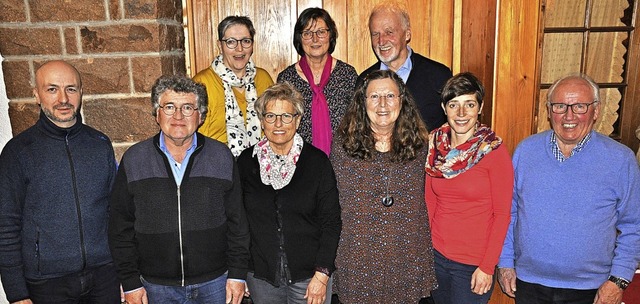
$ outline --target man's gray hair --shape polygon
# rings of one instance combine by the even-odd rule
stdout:
[[[163,75],[156,80],[151,91],[151,100],[153,108],[153,117],[157,116],[157,111],[160,107],[159,100],[160,96],[165,92],[170,90],[179,93],[192,93],[196,95],[196,105],[200,115],[200,120],[204,121],[208,112],[208,98],[206,88],[203,84],[195,82],[195,81],[188,77],[183,75]]]
[[[583,73],[571,73],[560,78],[553,83],[547,92],[547,103],[553,102],[551,99],[555,90],[559,84],[565,81],[569,80],[578,79],[582,80],[589,85],[592,89],[593,98],[593,102],[600,102],[599,87],[593,79],[589,76]]]
[[[386,12],[395,14],[399,16],[404,30],[410,29],[410,18],[405,6],[403,4],[396,1],[385,1],[376,5],[372,10],[369,16],[369,20],[368,23],[370,27],[371,21],[373,16],[378,13]]]

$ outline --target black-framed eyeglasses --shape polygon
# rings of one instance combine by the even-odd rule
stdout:
[[[235,49],[238,45],[239,41],[243,49],[246,49],[251,47],[253,43],[253,39],[251,38],[246,38],[238,39],[232,38],[228,38],[219,40],[224,42],[227,48],[231,49]]]
[[[326,38],[328,35],[330,31],[328,28],[322,28],[315,31],[306,30],[301,33],[301,35],[304,40],[308,40],[312,39],[314,34],[319,38]]]
[[[194,105],[190,104],[184,104],[179,108],[182,114],[186,117],[192,116],[195,112],[197,109]],[[173,104],[170,103],[163,106],[159,106],[165,114],[169,116],[173,116],[176,112],[178,108]]]
[[[298,113],[289,113],[277,114],[269,112],[270,113],[265,113],[263,117],[264,117],[265,122],[269,123],[270,124],[275,123],[275,122],[278,117],[280,118],[282,123],[286,124],[290,124],[293,120],[293,119],[299,115]]]
[[[570,107],[572,111],[575,114],[583,114],[587,113],[589,106],[599,101],[594,101],[590,103],[576,103],[572,104],[560,103],[548,103],[551,110],[554,114],[563,114],[567,112]]]

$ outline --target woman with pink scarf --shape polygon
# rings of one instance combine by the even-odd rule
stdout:
[[[329,155],[333,136],[345,113],[348,104],[353,94],[357,77],[356,70],[350,65],[331,56],[335,48],[338,35],[335,23],[326,10],[319,8],[308,8],[301,13],[295,25],[293,43],[296,50],[301,57],[299,61],[283,70],[278,76],[278,82],[289,82],[301,93],[304,99],[305,112],[298,131],[304,140],[311,143]]]

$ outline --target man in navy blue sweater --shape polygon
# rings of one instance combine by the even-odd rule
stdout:
[[[587,75],[577,74],[567,76],[554,83],[548,91],[547,106],[552,129],[531,136],[519,144],[513,156],[515,179],[510,225],[499,263],[498,279],[504,292],[515,298],[517,304],[560,303],[619,304],[625,289],[633,277],[640,258],[640,170],[633,153],[629,148],[593,130],[594,124],[603,109],[599,96],[599,88]]]
[[[50,61],[42,65],[36,72],[36,82],[33,92],[41,110],[40,117],[36,124],[9,141],[0,155],[0,275],[9,303],[118,303],[120,299],[119,284],[108,246],[107,230],[108,220],[108,200],[116,169],[114,153],[110,140],[102,133],[83,124],[79,112],[82,96],[82,86],[79,73],[74,67],[63,61]]]
[[[370,73],[377,70],[391,70],[398,74],[406,84],[417,105],[421,116],[430,131],[437,128],[446,122],[445,114],[441,106],[440,92],[448,79],[452,77],[452,72],[447,66],[414,52],[409,45],[412,33],[409,16],[406,10],[394,2],[382,2],[374,7],[369,17],[369,28],[372,48],[379,61],[361,73],[356,81],[356,87],[360,86],[366,76]]]

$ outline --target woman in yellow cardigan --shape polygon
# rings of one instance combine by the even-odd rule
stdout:
[[[236,158],[245,148],[252,146],[258,142],[261,137],[260,121],[254,108],[255,100],[274,82],[266,70],[256,67],[251,58],[254,40],[255,30],[251,21],[248,17],[240,16],[228,16],[218,24],[218,44],[221,54],[216,57],[210,66],[194,76],[194,80],[204,84],[207,90],[209,111],[205,121],[199,129],[200,133],[227,144]]]

